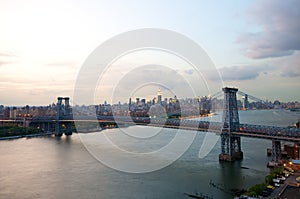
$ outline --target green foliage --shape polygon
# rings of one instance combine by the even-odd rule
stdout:
[[[283,173],[282,168],[276,168],[270,172],[272,173],[270,174],[275,174],[275,176],[279,175]]]
[[[18,136],[23,136],[33,134],[40,133],[40,130],[38,129],[33,128],[29,127],[23,127],[15,126],[9,125],[11,126],[1,126],[0,129],[0,137]]]
[[[251,197],[253,197],[257,196],[257,193],[252,191],[253,192],[248,192],[248,194],[247,195]]]
[[[274,178],[275,178],[279,175],[282,174],[282,168],[276,168],[270,172],[270,174],[265,177],[265,182],[266,184],[270,184],[272,183]]]
[[[272,183],[273,179],[276,178],[276,174],[272,173],[271,173],[265,177],[265,183],[268,184]]]
[[[251,196],[256,196],[261,195],[263,191],[266,186],[266,184],[264,183],[260,183],[262,184],[257,184],[251,187],[248,191],[248,195]]]
[[[274,178],[278,177],[276,176],[282,174],[282,168],[276,168],[270,172],[270,174],[265,177],[265,183],[257,184],[251,187],[248,191],[247,195],[250,196],[257,196],[261,195],[263,190],[264,190],[266,186],[272,183]]]

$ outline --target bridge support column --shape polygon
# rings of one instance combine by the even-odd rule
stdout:
[[[55,127],[55,136],[59,136],[59,137],[63,135],[61,126],[61,122],[57,121],[56,120]]]
[[[53,130],[50,128],[50,122],[47,122],[47,126],[46,131],[50,131],[49,132]]]
[[[278,162],[279,159],[280,161],[281,155],[281,145],[280,141],[274,140],[272,142],[272,148],[271,161],[274,162]]]
[[[72,135],[71,123],[69,122],[65,124],[66,128],[66,130],[64,134],[67,136]]]
[[[241,140],[240,136],[229,135],[228,133],[221,132],[221,153],[219,156],[219,160],[222,161],[229,161],[242,160],[243,158],[243,153],[241,150]]]
[[[222,161],[232,161],[239,160],[243,159],[243,153],[241,150],[241,140],[240,136],[234,135],[232,135],[232,132],[238,132],[239,130],[239,120],[237,103],[236,96],[236,92],[239,90],[235,88],[229,88],[225,87],[224,89],[223,87],[224,97],[223,122],[223,126],[221,134],[221,153],[219,156],[219,160]]]
[[[55,125],[55,136],[62,136],[63,133],[62,132],[61,124],[60,120],[62,116],[62,102],[63,98],[62,97],[58,97],[58,101],[56,106],[57,112],[56,120]]]
[[[68,118],[71,114],[71,110],[69,100],[71,99],[68,97],[64,97],[66,98],[62,98],[65,100],[65,104],[64,109],[65,116],[68,116]],[[68,122],[64,125],[66,126],[66,130],[64,134],[67,136],[72,135],[71,123],[69,122]]]

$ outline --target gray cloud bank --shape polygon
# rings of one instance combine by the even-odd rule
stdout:
[[[14,53],[8,52],[0,52],[0,57],[16,57],[16,55],[12,54]]]
[[[219,70],[220,73],[223,80],[225,81],[244,80],[251,80],[255,79],[262,73],[263,73],[267,74],[270,69],[270,67],[268,66],[233,66],[231,67],[224,67]]]
[[[238,81],[251,80],[255,79],[261,74],[267,74],[271,69],[271,67],[267,65],[262,66],[258,65],[259,66],[246,65],[242,65],[240,66],[235,66],[219,68],[218,71],[223,81]],[[210,73],[212,72],[204,72],[203,76],[204,75],[207,78],[212,81],[215,81],[215,78],[218,76],[215,74]]]
[[[280,75],[278,76],[290,78],[300,77],[300,67],[291,67],[278,64],[280,65],[241,65],[226,67],[219,68],[218,70],[223,81],[240,81],[253,80],[257,79],[260,75],[267,75],[273,72],[274,72]],[[204,72],[204,76],[212,81],[214,81],[217,76],[215,75],[217,74],[213,74],[210,72]]]
[[[261,29],[260,31],[253,33],[245,33],[239,36],[237,42],[243,45],[243,53],[248,57],[256,59],[272,57],[278,57],[290,55],[296,51],[300,50],[300,0],[292,0],[278,1],[268,0],[266,1],[261,1],[256,5],[249,11],[249,17],[251,21],[258,25]]]

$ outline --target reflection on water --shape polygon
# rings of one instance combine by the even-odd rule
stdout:
[[[0,198],[72,198],[171,198],[189,198],[183,193],[202,193],[214,198],[233,198],[225,191],[233,188],[247,188],[255,183],[262,182],[268,171],[265,165],[268,160],[266,156],[266,148],[271,146],[271,141],[248,138],[242,138],[242,149],[244,153],[244,161],[231,163],[219,163],[218,156],[220,149],[220,142],[215,146],[208,156],[202,159],[198,158],[199,149],[205,134],[198,133],[192,145],[184,155],[168,167],[154,172],[142,174],[129,174],[113,170],[100,163],[90,155],[83,145],[78,135],[74,134],[70,137],[55,138],[49,137],[0,141],[0,149],[1,153],[0,160],[1,164],[0,173]],[[299,113],[282,110],[272,110],[268,111],[240,111],[240,117],[241,123],[287,126],[297,121]],[[102,133],[110,133],[113,137],[114,130],[104,130]],[[132,127],[138,131],[139,127]],[[244,170],[241,166],[249,168]],[[219,186],[212,186],[212,183]]]

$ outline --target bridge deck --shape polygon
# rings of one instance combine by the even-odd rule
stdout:
[[[178,128],[187,130],[206,131],[210,132],[219,133],[222,131],[222,122],[210,122],[193,120],[181,119],[149,118],[133,118],[129,117],[99,116],[96,118],[92,116],[78,116],[62,118],[59,120],[53,116],[45,117],[38,117],[29,119],[29,122],[34,123],[53,123],[58,121],[62,123],[75,122],[97,122],[101,123],[110,122],[123,123],[143,125],[154,126],[158,127],[171,128]],[[257,138],[276,140],[280,140],[296,142],[300,142],[300,129],[294,128],[288,128],[272,126],[254,125],[244,124],[240,124],[239,132],[231,132],[234,134],[241,136]],[[24,122],[24,119],[16,119],[14,120],[0,120],[0,122],[14,122],[19,123]]]

